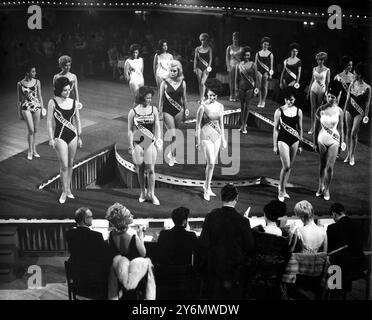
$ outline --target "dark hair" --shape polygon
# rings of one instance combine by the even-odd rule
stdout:
[[[236,31],[234,32],[233,32],[232,36],[238,40],[239,40],[240,36],[240,33]]]
[[[338,203],[334,203],[334,205],[333,203],[329,210],[329,214],[335,213],[339,215],[341,214],[345,214],[346,213],[346,209],[345,208],[342,204]]]
[[[331,80],[328,87],[328,94],[331,94],[337,97],[342,90],[342,85],[339,81],[335,80]]]
[[[238,195],[238,191],[236,187],[231,183],[227,183],[221,190],[221,200],[224,202],[230,202],[236,199]]]
[[[157,52],[155,53],[160,54],[162,53],[162,48],[164,43],[167,43],[168,45],[168,41],[164,39],[160,39],[162,40],[159,40],[157,50]]]
[[[137,50],[139,51],[140,50],[140,46],[137,44],[135,43],[131,45],[129,49],[130,54],[134,54],[132,53]]]
[[[283,98],[288,99],[292,98],[290,97],[292,96],[296,98],[296,90],[293,86],[289,86],[285,88],[282,92]]]
[[[263,210],[267,219],[273,222],[275,222],[279,219],[277,218],[283,217],[286,213],[286,205],[285,203],[278,200],[273,200],[266,204]]]
[[[294,42],[295,43],[291,43],[289,46],[290,51],[293,51],[291,50],[295,49],[299,50],[300,49],[300,45],[299,44]]]
[[[246,52],[250,52],[252,56],[252,48],[249,46],[244,46],[242,50],[242,56],[243,58]]]
[[[356,66],[354,70],[356,74],[360,75],[363,79],[366,75],[366,67],[364,63],[360,62],[356,65]]]
[[[350,56],[343,56],[341,59],[341,64],[340,62],[342,70],[344,70],[352,59]]]
[[[91,211],[88,207],[79,207],[75,212],[75,220],[77,224],[79,224],[83,222],[85,220],[87,213],[88,210]]]
[[[37,69],[36,68],[35,64],[33,64],[29,62],[25,63],[24,63],[22,67],[23,76],[24,75],[25,75],[30,72],[32,68],[33,68]]]
[[[215,94],[220,95],[223,91],[223,84],[218,79],[214,78],[208,78],[205,84],[207,90],[213,91]]]
[[[70,80],[66,77],[60,77],[55,80],[54,87],[54,95],[58,97],[60,97],[62,92],[64,88],[65,87],[69,85],[70,87],[71,85],[71,84]]]
[[[139,104],[144,104],[145,102],[145,96],[150,93],[150,94],[154,95],[154,91],[151,87],[147,86],[142,86],[144,87],[140,87],[136,96],[136,103]]]
[[[189,215],[190,210],[188,208],[182,207],[180,207],[173,210],[171,216],[173,221],[176,226],[180,226],[184,220],[187,220]]]
[[[260,43],[261,45],[265,42],[268,42],[270,47],[271,42],[271,39],[268,37],[266,36],[262,38]]]

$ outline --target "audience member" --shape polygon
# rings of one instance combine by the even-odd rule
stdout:
[[[255,227],[256,230],[279,236],[288,236],[288,231],[283,228],[279,228],[277,225],[278,219],[282,217],[286,214],[286,207],[285,203],[278,200],[273,200],[266,205],[265,204],[264,211],[264,215],[266,226],[258,225],[260,226]]]
[[[131,260],[138,257],[146,257],[146,249],[143,240],[141,232],[139,237],[135,232],[129,229],[129,225],[133,223],[133,216],[130,211],[126,207],[118,203],[116,203],[109,207],[106,214],[106,218],[109,222],[112,228],[109,237],[109,244],[115,256],[119,254]]]
[[[204,252],[203,256],[206,260],[204,266],[204,270],[207,282],[209,298],[220,299],[232,299],[241,298],[243,293],[245,283],[245,266],[255,248],[254,241],[249,221],[243,215],[238,213],[235,208],[238,201],[238,192],[236,188],[233,184],[226,184],[221,191],[221,197],[223,204],[223,208],[214,209],[206,216],[200,238],[200,243]]]
[[[304,226],[296,229],[295,232],[296,244],[295,251],[299,251],[304,253],[308,252],[312,253],[323,252],[327,252],[327,236],[325,231],[323,227],[317,226],[314,221],[314,213],[312,205],[306,200],[302,200],[295,205],[294,209],[294,213],[300,218],[304,225]]]
[[[74,279],[78,279],[82,282],[87,282],[101,278],[102,280],[107,281],[109,270],[113,257],[107,245],[104,241],[102,234],[98,232],[90,230],[91,225],[92,227],[93,216],[92,212],[89,208],[81,207],[75,213],[75,220],[77,224],[77,227],[66,232],[66,238],[70,255],[69,261],[72,266]]]
[[[157,248],[158,263],[172,265],[185,265],[193,263],[193,254],[197,251],[198,243],[196,235],[194,232],[186,231],[185,229],[188,223],[189,209],[182,207],[180,207],[173,210],[172,215],[172,219],[174,223],[174,227],[169,230],[163,230],[161,231],[158,239]]]

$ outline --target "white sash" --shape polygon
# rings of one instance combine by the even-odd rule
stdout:
[[[300,140],[300,138],[297,130],[296,130],[290,126],[283,122],[282,118],[280,116],[280,124],[283,129],[284,129],[290,134],[294,136],[298,139]]]
[[[76,134],[77,134],[76,128],[75,127],[71,122],[64,118],[59,110],[55,110],[54,115],[55,119],[59,121],[64,127],[66,127],[72,131]],[[62,134],[62,129],[61,132]]]
[[[265,71],[270,72],[270,69],[267,65],[260,61],[259,56],[257,59],[258,62]]]
[[[295,81],[297,78],[296,74],[290,70],[287,66],[287,62],[285,62],[285,69],[288,74],[293,78],[294,78]]]
[[[27,100],[22,103],[22,107],[24,104],[28,109],[28,107],[35,108],[40,108],[41,106],[39,99],[33,95],[33,92],[28,88],[24,86],[22,87],[26,88],[21,90],[24,97],[30,101],[27,101]]]
[[[322,124],[322,128],[330,135],[331,135],[332,138],[339,143],[340,143],[340,136],[336,133],[334,132],[330,129]]]
[[[212,128],[221,136],[222,134],[220,129],[215,123],[210,120],[209,119],[208,125]]]
[[[350,101],[352,105],[362,117],[364,116],[364,112],[363,110],[351,96],[350,97]]]
[[[171,105],[175,107],[178,111],[182,111],[183,109],[181,105],[176,101],[170,97],[166,90],[164,90],[164,93],[166,98]]]
[[[135,126],[136,124],[137,129],[141,131],[141,132],[152,140],[155,140],[155,135],[149,130],[141,124],[139,124],[135,119],[134,122]]]
[[[251,76],[250,77],[247,73],[246,75],[247,67],[246,69],[243,65],[239,65],[239,68],[241,73],[244,77],[252,86],[253,88],[255,85],[255,83]]]
[[[200,53],[198,49],[198,58],[202,64],[206,67],[210,66],[209,65],[209,63],[204,59],[200,56]]]

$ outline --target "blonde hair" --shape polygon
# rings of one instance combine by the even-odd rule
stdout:
[[[177,60],[171,60],[171,61],[169,65],[169,70],[174,67],[177,68],[178,71],[177,80],[180,81],[184,79],[182,64]],[[170,77],[170,74],[169,73],[168,78]]]
[[[60,69],[61,68],[68,63],[72,63],[72,59],[71,57],[67,55],[62,55],[64,56],[59,57],[58,61],[59,65]]]
[[[108,208],[106,212],[106,216],[105,217],[109,222],[116,230],[121,231],[123,232],[127,230],[129,225],[133,222],[133,219],[130,211],[123,205],[119,203],[115,203]]]
[[[315,58],[316,60],[320,59],[326,61],[328,57],[327,53],[325,52],[320,52],[316,54]]]
[[[313,219],[314,216],[314,212],[313,207],[307,200],[303,200],[295,204],[294,211],[294,213],[302,220],[308,220]]]

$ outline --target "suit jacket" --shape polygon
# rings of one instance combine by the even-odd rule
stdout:
[[[184,227],[176,226],[169,230],[162,230],[159,236],[157,246],[157,262],[161,264],[183,265],[187,264],[191,264],[192,260],[192,254],[198,250],[198,243],[196,235],[194,232],[186,231]]]
[[[219,277],[225,278],[230,276],[234,277],[237,267],[245,265],[249,257],[254,253],[255,245],[249,220],[235,210],[235,208],[225,206],[221,208],[215,209],[206,216],[200,238],[200,245],[205,252],[207,257],[207,272]]]
[[[77,228],[71,229],[66,232],[66,238],[70,255],[70,261],[76,265],[81,267],[87,265],[93,264],[105,266],[110,265],[113,257],[107,245],[104,241],[102,234],[98,232],[90,230],[88,227],[78,226]]]

